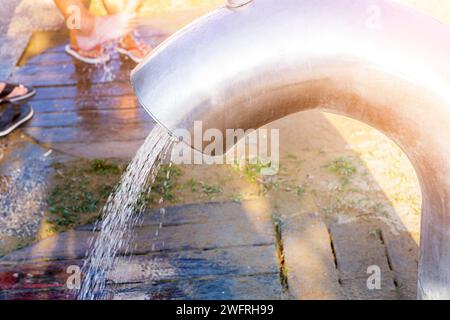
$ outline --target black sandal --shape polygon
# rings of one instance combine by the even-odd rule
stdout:
[[[6,136],[18,127],[24,123],[32,118],[34,114],[32,107],[26,104],[21,104],[23,105],[8,103],[4,103],[0,105],[0,137]]]
[[[5,81],[5,86],[1,92],[0,93],[0,102],[16,102],[24,100],[29,98],[36,94],[36,90],[32,87],[23,85],[27,90],[27,93],[9,98],[7,98],[16,88],[20,86],[20,84],[12,83],[6,83]]]

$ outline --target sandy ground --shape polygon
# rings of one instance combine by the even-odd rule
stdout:
[[[355,120],[340,116],[311,111],[295,114],[266,126],[266,129],[280,129],[280,172],[275,176],[263,178],[252,172],[250,167],[196,165],[182,166],[182,174],[177,184],[182,187],[175,190],[175,200],[171,203],[188,203],[213,200],[259,200],[290,219],[308,213],[314,213],[329,218],[345,222],[357,217],[380,220],[387,224],[394,234],[409,231],[418,243],[419,233],[421,202],[420,186],[414,170],[408,159],[398,146],[376,130]],[[201,186],[217,187],[221,191],[208,193]]]

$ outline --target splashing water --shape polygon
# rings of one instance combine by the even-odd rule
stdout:
[[[115,80],[115,76],[114,72],[113,67],[106,62],[104,62],[101,66],[101,67],[103,70],[102,78],[99,80],[102,82],[112,82]]]
[[[109,61],[105,61],[107,62],[104,62],[99,65],[100,69],[102,69],[103,72],[100,81],[103,82],[113,82],[115,79],[115,71],[112,65]],[[105,53],[107,53],[111,56],[115,53],[111,44],[104,46]]]
[[[167,157],[175,140],[166,129],[157,125],[149,135],[128,167],[116,189],[110,196],[104,208],[100,231],[91,248],[82,269],[84,277],[81,288],[78,293],[78,299],[85,300],[108,299],[108,294],[106,290],[106,274],[114,267],[118,254],[125,253],[129,242],[124,238],[137,223],[144,208],[145,204],[140,202],[143,191],[153,182],[160,166],[161,160]]]

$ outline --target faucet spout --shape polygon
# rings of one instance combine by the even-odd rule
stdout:
[[[312,109],[334,112],[358,119],[380,130],[400,145],[410,158],[418,174],[424,196],[419,271],[419,294],[421,298],[450,299],[450,155],[450,59],[450,31],[432,18],[411,8],[389,0],[377,0],[375,6],[372,0],[327,0],[315,1],[293,0],[257,0],[249,2],[229,0],[233,4],[247,4],[236,9],[226,6],[214,11],[189,25],[168,39],[132,72],[131,81],[141,105],[162,125],[172,132],[179,128],[193,131],[195,121],[201,121],[204,129],[254,129],[292,113]]]

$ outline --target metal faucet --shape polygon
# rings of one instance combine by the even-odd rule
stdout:
[[[248,4],[254,0],[228,0],[227,2],[227,6],[233,8],[240,7],[245,5]]]
[[[192,130],[195,121],[202,121],[204,129],[215,128],[220,130],[256,128],[293,113],[313,109],[339,113],[362,121],[380,130],[401,146],[411,160],[421,181],[423,196],[422,228],[420,250],[418,297],[426,299],[450,299],[450,73],[450,54],[449,29],[423,13],[389,0],[375,1],[379,14],[373,17],[373,0],[328,0],[314,1],[292,0],[257,0],[243,10],[234,10],[230,8],[250,1],[228,0],[229,6],[215,11],[185,27],[160,46],[132,72],[132,83],[140,103],[156,120],[170,131],[180,128]]]

